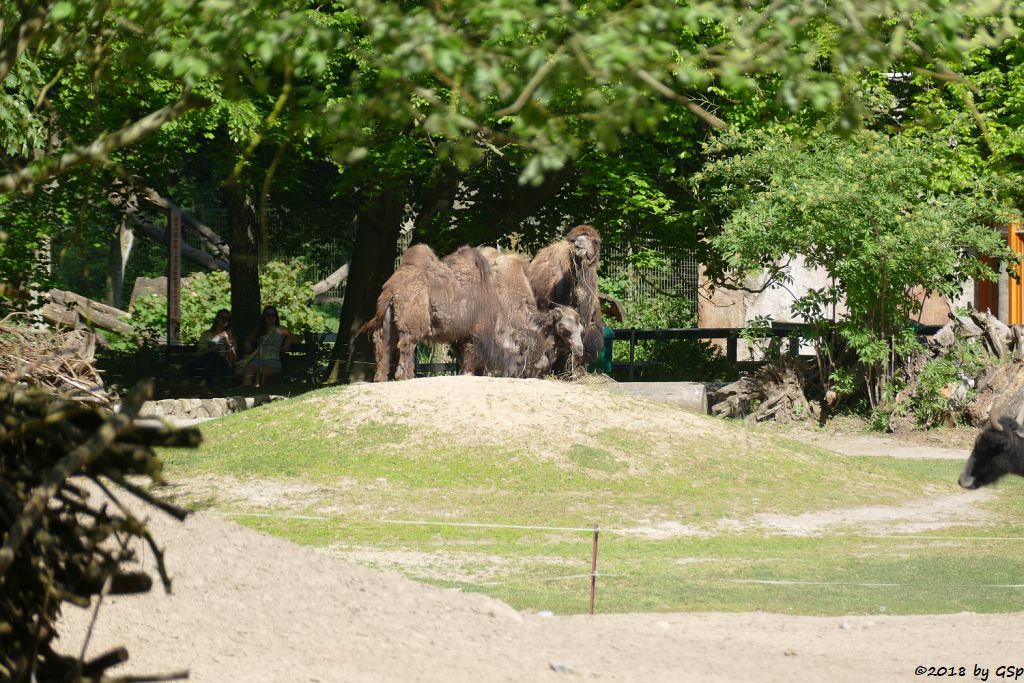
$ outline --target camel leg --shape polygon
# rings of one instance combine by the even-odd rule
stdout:
[[[393,304],[389,304],[382,319],[381,326],[373,335],[376,360],[376,366],[374,378],[374,382],[386,382],[389,376],[391,364],[395,348],[395,329],[393,311]]]
[[[460,345],[460,350],[457,358],[459,369],[459,374],[466,375],[484,374],[484,370],[480,356],[479,347],[472,339]]]
[[[399,355],[398,366],[395,373],[395,380],[413,379],[415,375],[415,354],[417,342],[409,332],[399,332],[397,346]]]

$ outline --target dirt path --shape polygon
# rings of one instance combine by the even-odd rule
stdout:
[[[375,572],[238,526],[202,512],[181,525],[160,517],[153,520],[154,533],[168,547],[167,560],[175,579],[173,593],[107,599],[88,648],[92,656],[123,643],[133,658],[120,673],[148,673],[190,669],[193,682],[375,681],[533,681],[566,680],[641,681],[827,681],[831,683],[924,680],[914,673],[916,666],[964,666],[969,678],[976,664],[994,671],[1003,664],[1024,665],[1024,615],[952,615],[909,617],[792,617],[770,614],[644,614],[555,617],[519,613],[491,598],[429,587],[388,572]],[[68,607],[60,628],[64,650],[77,655],[91,613]]]

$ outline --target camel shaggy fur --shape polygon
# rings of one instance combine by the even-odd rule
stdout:
[[[582,333],[583,328],[578,315],[573,309],[556,305],[543,312],[538,309],[527,275],[528,262],[518,254],[498,254],[493,261],[496,287],[500,301],[511,331],[515,361],[509,376],[520,377],[538,377],[550,370],[555,361],[558,350],[562,349],[576,359],[581,358],[583,353]]]
[[[491,265],[475,248],[463,247],[441,261],[427,245],[420,244],[409,248],[403,256],[400,266],[384,285],[378,298],[376,314],[359,332],[371,332],[374,340],[376,359],[375,381],[388,381],[395,352],[399,356],[393,379],[413,379],[415,368],[415,350],[418,343],[428,341],[458,345],[464,350],[460,371],[466,373],[479,366],[507,367],[510,363],[510,342],[497,338],[507,326],[494,284]]]
[[[538,309],[543,312],[558,304],[569,306],[576,310],[584,325],[582,366],[599,356],[604,346],[603,328],[597,282],[597,274],[601,241],[599,233],[591,225],[579,225],[572,229],[565,238],[540,250],[530,264],[527,273]],[[560,354],[558,363],[576,368],[571,357]]]

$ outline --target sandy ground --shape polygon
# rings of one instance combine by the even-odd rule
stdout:
[[[372,571],[232,524],[209,514],[198,513],[182,525],[158,516],[151,522],[155,534],[167,548],[167,561],[174,575],[174,592],[106,599],[89,644],[90,656],[124,643],[132,657],[121,673],[155,673],[189,669],[193,681],[216,682],[239,681],[539,681],[584,679],[610,681],[815,681],[846,682],[919,680],[916,667],[964,667],[970,679],[976,665],[994,671],[1006,663],[1024,667],[1024,615],[976,615],[840,617],[794,617],[762,613],[634,614],[560,617],[518,612],[493,598],[424,586],[393,573]],[[60,628],[64,651],[78,654],[92,612],[68,607]]]
[[[106,599],[87,649],[91,657],[119,645],[127,645],[132,660],[116,672],[138,674],[190,670],[192,681],[532,681],[585,679],[611,681],[914,681],[934,674],[979,680],[1000,678],[999,666],[1024,667],[1024,614],[843,617],[794,617],[762,613],[627,614],[567,617],[518,612],[495,599],[417,584],[395,573],[373,571],[322,552],[256,533],[208,513],[197,513],[182,525],[161,516],[152,518],[153,535],[167,548],[166,559],[174,580],[174,592]],[[451,420],[458,432],[481,423],[516,432],[533,428],[534,417],[570,424],[573,415],[552,414],[551,404],[518,416],[507,412],[508,391],[571,393],[578,390],[564,385],[472,381],[450,384],[454,378],[403,383],[403,389],[372,386],[350,403],[353,414],[386,412],[403,421],[415,414],[436,420],[449,400],[465,405],[468,391],[482,392],[476,403],[501,412],[501,419],[475,414]],[[903,523],[933,524],[952,511],[967,514],[965,494],[954,492],[907,509],[883,506],[784,519],[753,520],[762,528],[779,533],[815,533],[833,524],[904,528]],[[940,453],[940,444],[889,443],[859,434],[846,439],[807,430],[782,435],[815,441],[840,453],[911,457],[965,457],[962,439]],[[68,606],[59,629],[63,651],[79,654],[92,612]],[[631,416],[654,427],[673,418],[696,430],[709,428],[703,419],[648,404],[649,410]],[[309,498],[313,491],[275,492]],[[412,410],[432,401],[434,411]],[[754,433],[729,438],[760,438]]]

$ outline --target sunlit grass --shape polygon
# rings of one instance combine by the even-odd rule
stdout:
[[[863,533],[855,527],[838,527],[811,537],[772,535],[742,525],[760,512],[793,515],[862,506],[895,505],[955,494],[959,462],[840,456],[771,435],[724,449],[714,435],[726,427],[709,419],[701,448],[682,448],[668,457],[663,446],[680,435],[598,429],[584,439],[562,443],[562,457],[542,459],[517,442],[466,446],[446,436],[441,423],[433,436],[383,419],[370,420],[341,434],[329,434],[316,420],[305,399],[295,399],[204,424],[205,445],[197,451],[164,450],[168,478],[210,477],[223,482],[306,482],[314,492],[257,508],[227,496],[207,495],[198,501],[250,527],[374,566],[396,569],[425,582],[495,595],[516,607],[568,613],[586,611],[592,536],[589,531],[494,528],[472,524],[588,528],[600,523],[598,608],[606,612],[649,610],[760,610],[801,614],[989,612],[1024,610],[1024,524],[1024,491],[1018,481],[1005,482],[985,506],[989,520],[922,533]],[[638,528],[685,527],[676,537],[638,536]],[[416,553],[432,561],[402,564],[402,553]],[[272,517],[244,516],[245,512],[275,513]]]

